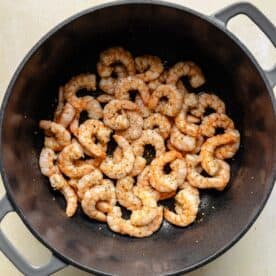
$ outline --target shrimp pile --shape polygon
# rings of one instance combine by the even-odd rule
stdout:
[[[226,162],[238,151],[240,143],[240,135],[232,120],[226,113],[225,103],[216,95],[207,91],[197,92],[207,81],[200,67],[192,61],[181,61],[167,69],[159,57],[151,55],[144,55],[133,57],[131,53],[122,47],[114,47],[101,52],[96,68],[98,74],[85,73],[75,76],[59,89],[57,106],[52,120],[40,120],[39,127],[45,132],[44,145],[41,151],[39,162],[41,173],[49,178],[50,186],[62,194],[66,202],[66,215],[71,218],[80,206],[87,217],[105,223],[114,232],[139,238],[150,236],[160,228],[164,220],[176,226],[185,227],[193,223],[199,210],[201,189],[209,189],[224,190],[230,179],[230,165]],[[161,204],[164,199],[174,200],[174,209],[169,209]],[[82,96],[77,95],[80,90],[86,91],[88,95]],[[124,209],[130,212],[129,218],[123,217]],[[183,83],[183,78],[187,78],[187,85]]]

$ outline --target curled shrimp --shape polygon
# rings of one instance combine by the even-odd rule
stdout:
[[[77,92],[81,89],[86,89],[89,91],[95,91],[96,89],[96,76],[93,74],[81,74],[77,76],[72,78],[64,87],[64,97],[72,106],[78,110],[82,108],[83,103],[82,101],[82,97],[77,97]]]
[[[138,109],[137,105],[134,103],[130,101],[124,100],[111,100],[104,108],[103,114],[103,118],[105,125],[115,130],[122,130],[127,129],[130,125],[129,119],[128,119],[126,114],[123,111],[127,110],[132,111],[137,111]]]
[[[67,176],[71,178],[80,178],[85,175],[89,173],[95,169],[93,165],[86,162],[78,165],[74,162],[84,157],[84,153],[82,148],[80,144],[75,141],[73,143],[65,147],[60,153],[58,157],[58,165],[60,170]]]
[[[125,130],[117,131],[116,134],[122,136],[128,140],[129,141],[135,140],[139,138],[142,134],[143,128],[143,119],[139,112],[131,111],[126,111],[127,118],[129,119],[130,127]]]
[[[43,129],[46,135],[51,137],[45,137],[50,139],[45,139],[45,144],[44,142],[45,147],[51,148],[55,151],[59,151],[63,149],[63,148],[71,143],[71,136],[69,132],[61,125],[51,121],[41,120],[39,123],[39,127]]]
[[[181,109],[183,101],[183,95],[174,86],[170,85],[160,85],[152,94],[148,103],[149,108],[154,109],[159,112],[165,115],[172,117],[176,116]],[[165,102],[161,99],[166,98]]]
[[[200,199],[198,189],[193,187],[189,185],[185,185],[177,194],[175,198],[175,212],[173,212],[166,208],[164,210],[164,218],[169,222],[173,224],[178,226],[183,227],[187,226],[194,222],[195,219],[199,208]]]
[[[159,113],[154,113],[144,120],[143,128],[146,129],[151,129],[157,132],[165,139],[170,135],[171,125],[167,117]]]
[[[168,76],[168,71],[166,70],[164,70],[157,79],[153,80],[149,82],[148,83],[149,90],[152,91],[156,90],[160,85],[165,84]]]
[[[134,210],[139,209],[142,207],[142,203],[140,199],[140,198],[135,195],[133,190],[135,181],[133,177],[129,176],[124,177],[124,178],[117,180],[116,187],[116,195],[117,199],[120,204],[121,205],[129,210]]]
[[[170,84],[176,85],[177,82],[181,77],[186,76],[188,77],[190,84],[193,88],[197,88],[205,83],[205,78],[203,74],[201,69],[195,63],[190,61],[185,61],[187,62],[179,62],[174,65],[169,71],[167,79],[167,83]]]
[[[110,101],[115,99],[115,97],[111,95],[105,94],[101,94],[103,95],[99,95],[96,99],[99,103],[103,103],[104,104],[110,102]]]
[[[170,140],[171,145],[179,151],[184,152],[188,152],[193,151],[196,147],[196,138],[188,135],[186,135],[180,132],[176,126],[174,126],[171,131]]]
[[[59,190],[63,195],[65,199],[67,204],[66,211],[66,215],[69,217],[73,216],[75,213],[77,209],[77,203],[78,201],[77,196],[74,190],[67,182],[64,177],[59,173],[58,173],[51,175],[49,178],[51,185],[53,188]]]
[[[213,94],[203,93],[201,93],[200,95],[199,93],[198,106],[196,109],[191,110],[191,114],[197,117],[199,117],[203,118],[204,116],[204,114],[207,108],[213,109],[215,112],[221,114],[221,113],[225,114],[225,105],[223,101],[217,96]]]
[[[123,155],[122,160],[121,158],[120,162],[115,163],[112,157],[106,157],[103,161],[100,166],[100,168],[104,174],[113,179],[120,179],[124,177],[128,174],[130,173],[133,168],[134,161],[135,159],[134,154],[132,148],[129,143],[124,137],[116,135],[113,135],[114,140],[117,142],[118,146],[122,149]]]
[[[231,144],[235,143],[240,140],[239,139],[240,136],[238,131],[234,130],[229,130],[229,131],[223,134],[214,136],[215,137],[208,138],[202,146],[201,149],[200,156],[201,160],[201,164],[203,168],[208,174],[212,176],[217,174],[217,173],[220,168],[220,164],[219,160],[215,158],[215,151],[217,147],[220,147],[227,144]],[[235,153],[234,151],[233,156]]]
[[[145,104],[147,104],[150,96],[149,91],[147,86],[142,80],[138,78],[133,76],[128,76],[130,77],[120,79],[117,84],[116,88],[115,89],[115,98],[119,99],[120,100],[129,100],[130,98],[129,92],[134,90],[138,92],[142,99]]]
[[[152,112],[151,111],[143,101],[140,95],[136,95],[135,100],[135,104],[138,106],[139,110],[140,113],[143,118],[146,118],[150,116]]]
[[[108,207],[106,211],[111,211],[113,206],[117,203],[116,202],[115,188],[113,184],[110,180],[105,181],[102,185],[95,186],[86,191],[82,200],[81,203],[82,208],[85,214],[91,218],[99,221],[106,222],[106,214],[102,210],[98,210],[97,207],[97,203],[100,202],[104,202],[108,204],[106,206],[105,204],[105,209],[108,205],[109,209]]]
[[[192,155],[188,154],[187,156],[186,154],[186,158],[188,169],[187,178],[190,184],[194,187],[201,189],[206,189],[213,188],[218,190],[221,191],[225,188],[230,179],[230,165],[225,162],[221,160],[216,161],[219,163],[220,168],[215,176],[209,177],[205,177],[201,175],[198,171],[198,167],[200,164],[200,158],[196,155]]]
[[[112,209],[112,211],[108,213],[107,218],[107,223],[111,230],[118,233],[122,234],[126,234],[132,237],[138,237],[136,238],[146,237],[151,235],[159,229],[162,223],[163,215],[163,209],[162,207],[158,207],[158,213],[156,217],[148,224],[144,226],[135,226],[129,221],[131,220],[126,220],[122,218],[122,213],[120,207],[114,206]]]
[[[179,185],[183,183],[186,177],[186,163],[182,156],[180,152],[174,151],[170,151],[161,155],[152,161],[150,168],[150,184],[157,190],[161,192],[169,192],[176,191]],[[166,164],[170,164],[171,172],[165,175],[164,168]]]
[[[146,82],[148,82],[154,80],[158,78],[162,72],[164,68],[162,62],[160,58],[156,56],[147,55],[143,55],[135,58],[135,63],[136,69],[139,73],[136,76]]]
[[[106,154],[105,152],[105,148],[110,138],[110,133],[111,135],[112,130],[104,125],[101,121],[92,119],[90,119],[86,121],[79,127],[77,136],[79,140],[79,141],[89,154],[90,155],[101,158],[105,158]],[[98,143],[95,142],[95,138],[97,138],[98,142]]]
[[[151,145],[154,147],[155,151],[155,156],[157,157],[164,153],[166,149],[165,148],[164,140],[163,139],[158,133],[153,130],[143,130],[142,135],[136,140],[132,143],[132,146],[135,157],[135,163],[139,163],[139,170],[137,169],[138,167],[136,164],[135,169],[136,167],[136,173],[140,173],[144,168],[146,166],[147,160],[143,157],[144,153],[145,146],[147,145]],[[133,176],[133,171],[132,174]]]
[[[39,164],[42,174],[49,177],[54,174],[58,173],[59,171],[58,167],[55,163],[55,162],[57,159],[57,155],[52,149],[44,147],[41,152],[40,155],[39,160]]]

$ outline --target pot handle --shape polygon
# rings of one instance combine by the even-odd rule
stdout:
[[[258,25],[261,30],[265,33],[272,43],[275,48],[276,46],[276,29],[273,23],[260,11],[256,7],[249,3],[243,2],[245,3],[239,3],[231,5],[215,13],[213,16],[217,19],[224,25],[226,26],[229,20],[233,17],[239,14],[243,14],[249,17],[252,21]],[[266,76],[270,84],[273,88],[276,84],[276,65],[271,71],[265,71]]]
[[[39,267],[35,267],[29,264],[25,259],[16,249],[11,243],[0,229],[0,249],[7,258],[25,275],[32,276],[46,276],[51,274],[63,268],[67,265],[53,254],[50,260],[46,265]],[[0,200],[0,223],[7,213],[14,211],[14,209],[6,195]]]

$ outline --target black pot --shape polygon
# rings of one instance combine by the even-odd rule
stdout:
[[[249,52],[225,27],[226,22],[236,14],[245,13],[256,22],[276,46],[276,35],[275,28],[254,6],[247,4],[235,4],[211,17],[207,17],[177,5],[154,1],[127,1],[102,5],[77,14],[57,26],[39,41],[24,59],[14,75],[7,90],[1,109],[1,170],[7,194],[0,202],[0,221],[8,211],[15,210],[35,236],[53,252],[53,256],[49,264],[39,268],[30,267],[0,232],[0,246],[3,251],[25,275],[47,275],[71,263],[93,273],[128,275],[150,275],[171,274],[189,271],[212,260],[227,250],[248,230],[263,208],[272,189],[275,178],[276,148],[276,138],[275,101],[273,97],[272,88],[276,81],[276,70],[264,72]],[[64,202],[61,196],[52,192],[47,179],[39,172],[38,157],[43,144],[42,133],[38,131],[38,121],[50,117],[53,112],[58,86],[68,81],[70,77],[82,72],[96,72],[95,66],[100,51],[114,45],[121,45],[130,50],[133,54],[152,53],[161,57],[171,65],[180,60],[192,59],[202,67],[208,81],[205,88],[218,94],[226,103],[227,111],[233,118],[241,134],[241,148],[232,163],[232,173],[229,188],[222,193],[211,191],[202,191],[201,210],[206,216],[184,230],[164,223],[160,231],[148,238],[138,239],[117,235],[108,230],[106,226],[87,219],[81,212],[69,220],[64,213]]]

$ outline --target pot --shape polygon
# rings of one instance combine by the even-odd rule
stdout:
[[[7,193],[0,202],[0,220],[10,211],[15,210],[33,234],[53,252],[50,262],[42,267],[31,267],[0,231],[0,247],[4,254],[26,275],[48,275],[71,263],[87,271],[102,274],[131,275],[154,275],[183,273],[194,269],[212,260],[230,248],[248,230],[263,208],[272,189],[275,178],[276,164],[276,133],[275,100],[271,89],[276,82],[276,68],[269,72],[263,71],[252,55],[226,28],[227,21],[233,16],[242,13],[250,17],[264,32],[276,47],[276,34],[274,25],[259,11],[254,6],[245,3],[235,4],[209,17],[177,5],[156,1],[125,1],[101,5],[75,15],[61,23],[42,38],[29,52],[16,71],[8,87],[1,109],[0,133],[1,171]],[[150,237],[142,239],[130,238],[113,233],[103,224],[89,220],[80,212],[69,220],[64,213],[64,199],[50,189],[48,179],[41,175],[38,163],[39,154],[43,144],[43,135],[38,129],[38,122],[42,119],[51,119],[58,87],[66,82],[73,76],[82,72],[96,72],[95,65],[101,50],[115,45],[121,45],[129,50],[135,55],[150,53],[158,55],[170,65],[180,60],[191,59],[198,63],[205,73],[208,81],[204,89],[217,93],[224,101],[241,134],[241,147],[235,159],[231,161],[231,180],[227,189],[221,193],[213,191],[202,191],[200,213],[196,223],[184,229],[164,223],[160,230]]]

